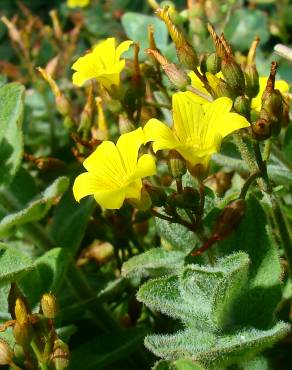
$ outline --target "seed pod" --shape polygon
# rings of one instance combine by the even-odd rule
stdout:
[[[226,237],[236,229],[239,225],[245,212],[245,201],[242,199],[238,199],[230,202],[223,210],[216,221],[213,234],[218,236],[220,239],[224,239]]]
[[[185,174],[187,170],[185,161],[179,153],[174,150],[172,150],[169,152],[168,159],[168,168],[171,175],[174,179],[179,179]]]
[[[267,92],[265,93],[265,97],[262,101],[262,106],[260,116],[266,115],[271,123],[271,132],[273,136],[277,136],[280,132],[281,128],[281,124],[283,119],[284,106],[283,105],[283,99],[281,94],[279,90],[274,90],[271,92]]]
[[[214,75],[220,71],[221,69],[221,58],[215,53],[213,53],[209,55],[206,60],[206,67],[207,71]]]
[[[206,54],[202,54],[200,57],[200,69],[203,74],[205,74],[207,72],[207,68],[206,61],[208,57],[208,55]]]
[[[23,348],[27,348],[29,345],[32,339],[33,334],[31,325],[29,324],[31,323],[18,324],[20,323],[16,322],[13,328],[13,335],[17,344],[21,345]]]
[[[238,96],[235,100],[233,105],[236,112],[240,114],[248,119],[250,118],[250,100],[244,96]]]
[[[12,362],[13,356],[13,352],[7,342],[2,339],[0,339],[0,365],[8,365]]]
[[[181,193],[173,192],[168,198],[167,202],[170,206],[175,207],[186,209],[195,210],[199,207],[200,197],[199,192],[191,187],[185,187]]]
[[[271,123],[265,119],[263,118],[261,118],[257,120],[256,123],[252,124],[252,131],[254,138],[255,138],[260,141],[268,139],[271,135]]]
[[[71,113],[71,106],[68,100],[65,96],[65,95],[61,93],[61,94],[56,96],[55,100],[56,104],[56,107],[59,113],[63,116],[69,116]]]
[[[29,318],[26,306],[24,302],[21,298],[17,298],[16,300],[15,307],[15,314],[16,320],[20,325],[25,324],[29,322]]]
[[[223,59],[221,68],[224,78],[226,81],[231,87],[233,89],[239,94],[243,93],[245,89],[245,80],[244,75],[240,66],[233,58],[229,57],[230,58]]]
[[[57,302],[56,298],[53,294],[49,293],[46,293],[45,295],[44,293],[41,299],[41,308],[43,313],[45,317],[49,319],[53,319],[56,317],[58,309],[57,306]]]
[[[259,82],[259,77],[257,69],[254,63],[253,65],[248,65],[245,69],[244,76],[245,74],[245,84],[246,88],[245,89],[246,95],[250,98],[254,98],[259,92],[259,87],[260,89]]]

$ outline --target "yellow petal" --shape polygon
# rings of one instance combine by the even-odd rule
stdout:
[[[133,178],[141,178],[154,175],[155,173],[156,175],[156,169],[155,160],[152,155],[148,154],[145,154],[141,156],[138,161],[137,168],[133,176]]]
[[[126,192],[126,198],[136,199],[140,199],[141,197],[142,182],[141,179],[138,179],[132,182],[127,186],[125,190]]]
[[[90,0],[67,0],[67,6],[70,8],[80,7],[84,7],[88,5],[90,2]]]
[[[233,132],[242,128],[245,128],[250,127],[250,123],[248,122],[246,118],[236,113],[227,113],[226,115],[222,116],[218,122],[218,132],[221,134],[222,138],[223,138]]]
[[[210,86],[211,86],[212,90],[215,91],[216,91],[216,89],[220,81],[220,80],[221,74],[223,79],[223,77],[222,72],[219,73],[215,76],[212,74],[208,72],[206,72],[206,76]]]
[[[100,42],[94,46],[93,53],[94,56],[104,68],[115,63],[115,39],[116,38],[112,37],[111,38],[107,38],[106,40]]]
[[[115,55],[115,62],[117,63],[119,60],[121,56],[124,52],[128,50],[131,45],[132,43],[133,45],[133,41],[129,40],[123,42],[117,47]]]
[[[120,154],[114,143],[108,141],[104,141],[83,163],[84,167],[90,172],[91,172],[100,178],[102,181],[117,187],[117,186],[121,186],[122,180],[125,175],[125,171],[122,163]]]
[[[203,110],[201,105],[196,100],[193,95],[189,95],[188,93],[180,92],[174,94],[172,98],[173,111],[174,129],[179,139],[182,143],[186,143],[192,139],[198,137],[198,126],[203,116]]]
[[[107,209],[118,209],[122,206],[125,199],[125,188],[120,188],[118,189],[102,190],[95,193],[94,197],[97,203],[98,203],[103,207]]]
[[[138,152],[141,145],[144,144],[144,133],[141,127],[133,131],[122,135],[121,135],[117,142],[116,146],[119,152],[122,159],[123,164],[128,175],[132,175],[137,168],[137,164]]]
[[[170,128],[165,124],[158,120],[153,118],[148,121],[144,127],[145,143],[153,140],[153,149],[155,153],[159,150],[169,149],[173,149],[179,146],[180,144],[178,140]]]
[[[97,178],[93,174],[86,172],[81,174],[75,179],[73,186],[73,194],[75,198],[78,202],[84,197],[89,195],[93,195],[98,189],[98,182]]]

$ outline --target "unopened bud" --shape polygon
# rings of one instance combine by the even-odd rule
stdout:
[[[21,298],[17,298],[16,300],[15,307],[15,313],[16,321],[21,325],[25,324],[29,322],[29,318],[26,306],[24,302]]]
[[[234,99],[236,94],[235,93],[234,91],[228,83],[221,79],[220,80],[216,87],[215,88],[215,93],[217,97],[228,97],[233,100]]]
[[[255,64],[251,64],[253,65],[248,65],[245,69],[245,73],[244,71],[245,76],[246,90],[245,88],[246,95],[250,98],[254,98],[259,92],[259,77],[257,69]]]
[[[56,370],[62,370],[66,369],[69,365],[69,349],[67,345],[59,339],[55,341],[51,358],[52,363],[53,363]]]
[[[119,131],[121,135],[132,131],[135,130],[135,126],[133,124],[125,114],[120,114],[119,117]]]
[[[56,96],[55,100],[56,104],[56,107],[59,113],[63,116],[69,116],[71,113],[71,108],[70,104],[68,100],[65,96],[65,95],[61,93],[61,94]]]
[[[231,87],[233,89],[238,93],[241,94],[244,92],[245,86],[245,80],[243,72],[239,64],[231,57],[228,58],[224,59],[223,59],[221,68],[224,78],[226,81]]]
[[[58,310],[56,297],[52,294],[51,293],[47,293],[43,295],[41,299],[41,308],[43,313],[45,317],[49,319],[53,319],[56,317],[57,313]]]
[[[164,21],[168,29],[170,35],[176,47],[178,59],[183,66],[191,70],[195,69],[198,65],[198,58],[196,53],[193,47],[189,43],[186,39],[182,32],[174,25],[169,15],[168,7],[163,8],[165,9],[158,8],[155,13]]]
[[[221,58],[215,53],[213,53],[209,55],[206,60],[206,67],[207,71],[214,75],[220,71],[221,69]]]
[[[17,344],[21,345],[22,347],[26,348],[29,346],[32,339],[32,334],[33,336],[32,329],[30,323],[18,324],[20,323],[16,321],[16,322],[13,328],[13,335]]]
[[[192,163],[187,163],[187,168],[189,172],[191,175],[199,180],[202,180],[206,178],[208,174],[209,166],[209,164],[208,163],[204,161],[204,163],[198,163],[194,165],[190,164]]]
[[[249,119],[250,115],[250,100],[244,96],[239,96],[235,99],[234,103],[234,107],[235,111],[248,119]]]
[[[63,123],[64,127],[70,131],[75,129],[76,128],[76,124],[72,117],[68,116],[67,115],[64,119]]]
[[[13,352],[7,342],[2,339],[0,339],[0,365],[8,365],[12,362],[13,356]]]
[[[236,229],[239,225],[245,212],[245,201],[242,199],[238,199],[229,203],[223,210],[216,221],[214,229],[214,233],[221,239],[226,237]]]
[[[271,135],[271,123],[267,120],[263,118],[261,118],[257,120],[256,123],[252,124],[252,132],[254,137],[259,141],[268,139]]]
[[[151,55],[155,57],[157,61],[158,61],[171,82],[172,82],[175,87],[181,90],[184,90],[187,85],[189,84],[190,80],[186,73],[182,70],[177,67],[174,63],[171,63],[163,56],[156,50],[151,49],[147,49],[146,52]]]
[[[168,159],[168,165],[169,171],[171,175],[174,179],[179,179],[185,174],[187,170],[185,161],[179,153],[174,150],[172,150],[169,152]]]
[[[165,205],[167,198],[167,196],[164,190],[158,187],[152,186],[147,186],[146,184],[146,189],[151,199],[152,203],[153,206],[160,207]]]
[[[208,55],[206,54],[202,54],[200,57],[200,62],[199,60],[200,65],[200,69],[201,73],[205,74],[207,72],[207,68],[206,61],[208,57]]]

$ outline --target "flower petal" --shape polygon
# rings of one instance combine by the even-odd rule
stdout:
[[[260,87],[258,95],[254,98],[252,100],[251,105],[252,109],[253,109],[259,112],[261,108],[261,103],[262,95],[266,87],[268,77],[263,77],[263,76],[259,78],[259,83]],[[283,80],[279,80],[275,81],[275,89],[277,89],[283,94],[287,93],[289,90],[289,86],[287,82]]]
[[[123,180],[125,172],[118,149],[116,147],[112,142],[108,141],[104,141],[101,145],[99,145],[95,151],[83,162],[83,166],[89,171],[96,175],[104,186],[112,186],[116,188],[124,185]]]
[[[115,62],[117,63],[119,60],[121,56],[124,52],[128,50],[131,45],[132,43],[133,45],[133,41],[129,40],[122,42],[117,48],[115,54]]]
[[[125,189],[126,193],[126,198],[137,199],[139,200],[141,197],[142,182],[141,179],[137,179],[129,184]]]
[[[173,149],[179,146],[180,144],[178,140],[170,128],[165,124],[158,120],[153,118],[148,121],[144,127],[145,139],[145,143],[150,142],[148,141],[153,141],[153,149],[155,153],[159,150],[169,149]]]
[[[93,195],[98,189],[98,181],[94,175],[88,172],[87,172],[80,174],[75,180],[73,186],[73,193],[74,197],[78,202],[84,197],[89,195]]]
[[[125,187],[117,189],[103,190],[99,191],[94,194],[94,197],[97,203],[98,203],[103,207],[107,209],[118,209],[122,206],[125,199]]]
[[[145,154],[141,156],[138,161],[137,168],[133,176],[133,178],[142,178],[156,174],[156,169],[155,160],[153,156],[149,154]]]
[[[245,128],[250,127],[250,123],[248,122],[246,118],[236,113],[227,113],[227,114],[221,117],[220,122],[218,119],[218,131],[221,135],[223,139],[225,137],[228,135],[233,132],[242,128]]]
[[[105,69],[107,66],[115,64],[115,39],[116,38],[112,37],[105,40],[104,40],[95,45],[93,49],[93,54],[94,56]]]
[[[137,168],[137,164],[138,152],[140,147],[144,142],[144,133],[141,127],[126,134],[121,135],[117,142],[116,146],[119,152],[122,159],[123,164],[128,175],[132,175]]]
[[[203,110],[201,105],[196,101],[195,94],[190,95],[190,94],[182,92],[174,94],[172,98],[173,111],[174,129],[179,139],[183,143],[188,143],[186,142],[198,137],[198,126],[199,126],[203,116]]]

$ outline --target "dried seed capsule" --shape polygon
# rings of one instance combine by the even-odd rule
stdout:
[[[250,100],[244,96],[238,96],[235,100],[233,105],[236,112],[249,119],[250,115]]]
[[[215,53],[213,53],[209,55],[206,60],[206,67],[207,71],[214,75],[220,71],[221,69],[221,58]]]
[[[271,124],[271,135],[276,136],[280,133],[283,116],[284,109],[283,100],[282,96],[279,90],[273,90],[273,91],[265,93],[263,98],[262,101],[262,107],[260,115],[261,117],[265,115],[270,118],[268,118]]]
[[[12,362],[13,356],[13,352],[7,342],[2,339],[0,339],[0,365],[8,365]]]
[[[191,187],[185,187],[181,193],[174,192],[169,196],[167,201],[170,206],[186,209],[195,210],[199,207],[200,197],[199,192]]]
[[[255,122],[257,123],[252,124],[252,132],[254,137],[258,140],[264,140],[268,139],[271,135],[271,123],[265,119],[264,118],[260,118],[260,119]]]
[[[45,295],[44,293],[41,299],[41,308],[43,313],[45,317],[49,319],[53,319],[56,317],[58,309],[57,306],[57,302],[56,298],[53,294],[49,293],[46,293]]]
[[[54,344],[53,351],[51,356],[51,360],[56,370],[63,370],[67,368],[69,364],[69,349],[67,345],[59,339],[57,339]]]
[[[231,87],[233,89],[239,94],[243,93],[245,89],[245,80],[243,72],[240,66],[234,59],[229,57],[230,58],[224,59],[223,59],[221,68],[224,78],[226,81]]]
[[[179,153],[174,150],[172,150],[169,152],[168,159],[168,165],[169,171],[171,175],[174,179],[180,179],[186,172],[187,171],[186,164],[185,160],[183,159]]]
[[[259,77],[258,72],[255,65],[254,64],[252,65],[248,65],[245,69],[244,76],[245,74],[245,80],[246,86],[245,90],[246,94],[249,98],[254,98],[259,92],[259,87],[260,89],[259,82]]]
[[[237,200],[230,202],[223,210],[216,221],[213,234],[218,236],[220,239],[224,239],[226,237],[236,229],[239,225],[245,212],[245,201],[242,199],[237,199]]]
[[[146,186],[146,190],[150,197],[152,202],[152,205],[158,207],[165,205],[167,198],[167,196],[164,190],[160,188],[153,186]]]

